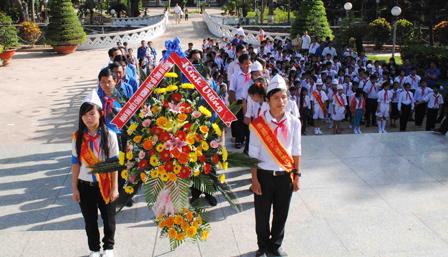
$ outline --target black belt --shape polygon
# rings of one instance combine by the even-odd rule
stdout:
[[[78,178],[78,183],[80,184],[89,186],[94,187],[98,186],[98,182],[92,182],[86,181],[79,179]]]
[[[258,171],[263,172],[261,173],[269,174],[273,176],[281,176],[289,174],[289,172],[283,171],[267,170],[259,168],[258,167]]]

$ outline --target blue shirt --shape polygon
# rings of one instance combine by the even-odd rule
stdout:
[[[137,90],[139,86],[139,84],[137,80],[133,77],[132,77],[127,74],[126,75],[125,80],[124,80],[132,89],[132,94],[134,94]]]
[[[142,46],[138,48],[137,51],[137,56],[138,60],[143,59],[146,57],[147,47],[142,47]]]
[[[121,96],[119,91],[118,90],[114,90],[114,94],[110,97],[115,99],[114,100],[112,104],[112,106],[110,106],[106,103],[107,97],[106,98],[104,91],[100,88],[102,87],[98,87],[98,96],[99,96],[103,106],[103,114],[106,114],[104,118],[105,118],[105,123],[108,129],[114,132],[118,135],[121,135],[122,132],[115,124],[111,123],[112,120],[115,116],[122,108],[122,103],[119,102],[123,102],[123,106],[124,104],[125,99]]]

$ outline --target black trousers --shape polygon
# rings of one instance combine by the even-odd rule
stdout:
[[[310,110],[306,108],[303,108],[299,110],[300,113],[301,127],[302,125],[301,132],[303,135],[306,131],[307,124],[309,117],[308,118],[310,111]]]
[[[237,114],[236,116],[238,120],[237,120],[231,124],[232,136],[234,136],[236,140],[235,139],[235,143],[239,143],[242,144],[249,133],[249,131],[248,127],[244,122],[244,114],[242,110],[242,108]],[[241,102],[241,100],[239,100],[238,103],[239,105]]]
[[[441,125],[439,129],[439,130],[442,134],[446,134],[448,130],[448,116],[445,116],[442,120]]]
[[[400,123],[400,131],[406,131],[408,121],[410,117],[411,109],[411,105],[406,105],[402,104],[401,106]]]
[[[261,186],[262,195],[254,195],[257,241],[259,249],[268,250],[269,248],[278,249],[281,245],[284,237],[285,225],[287,218],[291,199],[293,190],[291,178],[288,174],[280,176],[273,176],[271,173],[258,169],[257,174],[258,179]],[[269,223],[270,219],[271,207],[273,211],[272,228]]]
[[[426,127],[425,129],[426,131],[433,130],[435,127],[437,121],[437,117],[439,109],[428,108],[427,111]]]
[[[426,103],[420,103],[422,104],[417,104],[415,107],[415,124],[416,126],[420,126],[422,125],[425,114],[427,108],[426,107]]]
[[[92,251],[100,251],[100,235],[98,225],[98,208],[100,211],[104,226],[104,236],[102,240],[104,250],[113,249],[114,245],[114,238],[116,226],[116,219],[115,221],[116,209],[115,202],[105,204],[100,192],[98,185],[89,185],[85,182],[78,180],[78,189],[80,193],[80,203],[79,203],[85,223],[85,228],[88,240],[89,249]]]
[[[377,99],[367,98],[366,103],[366,108],[365,119],[366,125],[370,125],[371,124],[374,126],[376,123],[376,115],[375,115],[377,108],[378,104]]]

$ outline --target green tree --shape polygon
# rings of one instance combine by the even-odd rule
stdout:
[[[336,37],[341,47],[345,47],[349,45],[350,39],[355,38],[355,43],[356,51],[359,53],[363,51],[363,41],[366,35],[367,28],[368,24],[360,18],[345,17],[341,22],[341,26],[336,35]]]
[[[294,37],[299,33],[302,34],[306,29],[311,36],[316,36],[322,39],[328,37],[333,38],[333,33],[329,25],[326,14],[326,11],[322,0],[303,0],[299,5],[299,9],[294,22],[291,28],[291,36]]]
[[[390,38],[392,28],[390,23],[385,19],[380,17],[376,19],[369,23],[368,27],[369,33],[369,38],[372,39],[375,43],[375,48],[377,49],[381,49],[381,48]]]
[[[415,39],[414,25],[408,20],[403,18],[398,20],[396,26],[397,24],[397,42],[400,44],[408,44]]]
[[[19,46],[19,44],[16,27],[12,24],[12,21],[10,17],[5,14],[1,12],[0,13],[0,48],[2,51],[12,49],[18,46]]]
[[[84,43],[86,39],[86,35],[76,14],[72,4],[70,0],[52,0],[50,3],[50,18],[46,33],[47,43],[54,46],[65,45],[75,45]]]

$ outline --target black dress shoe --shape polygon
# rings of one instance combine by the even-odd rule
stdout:
[[[134,203],[134,201],[132,197],[131,199],[129,199],[126,203],[126,207],[132,207]]]
[[[262,250],[257,250],[255,254],[256,257],[267,257],[266,251]]]
[[[217,205],[217,201],[215,197],[211,195],[207,194],[206,193],[205,197],[208,202],[211,206],[215,206]]]
[[[270,254],[275,257],[284,257],[288,256],[286,252],[280,247],[281,248],[275,249],[271,249]]]

